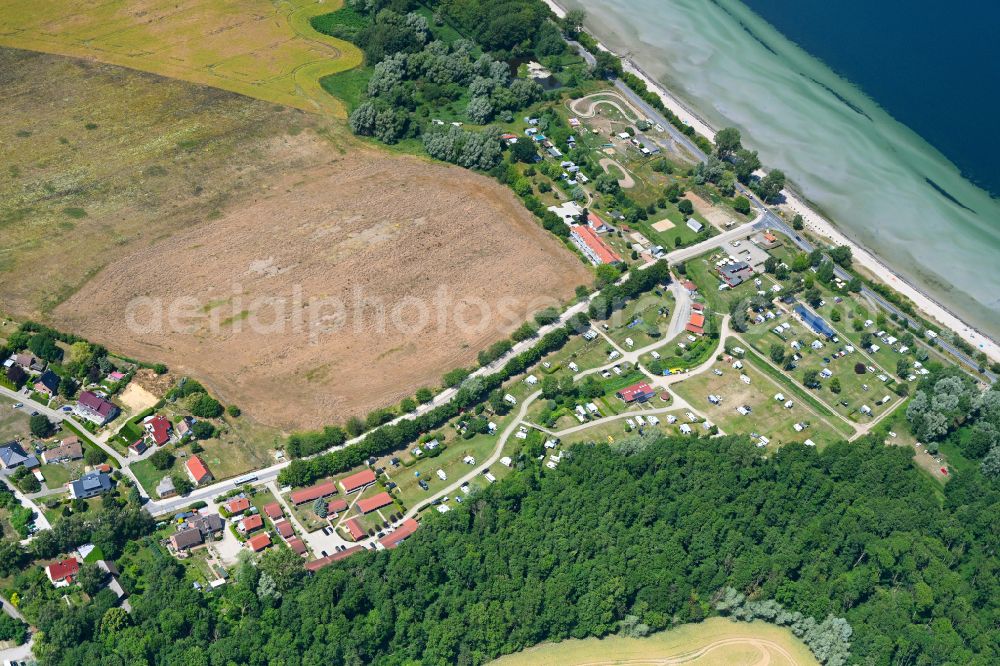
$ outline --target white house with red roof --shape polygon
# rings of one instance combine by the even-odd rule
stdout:
[[[173,428],[169,420],[163,416],[158,414],[149,416],[143,420],[143,425],[146,432],[150,439],[158,446],[162,446],[168,443],[172,437]]]
[[[66,559],[57,561],[50,564],[45,568],[46,574],[49,579],[55,587],[65,587],[72,583],[79,570],[79,563],[75,558],[71,557]]]

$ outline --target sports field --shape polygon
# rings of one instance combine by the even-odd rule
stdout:
[[[602,639],[569,640],[554,644],[545,644],[494,661],[492,666],[608,666],[619,664],[634,666],[665,666],[677,664],[696,666],[811,666],[819,663],[804,644],[797,640],[789,630],[760,622],[738,623],[721,618],[711,618],[702,623],[685,625],[644,638],[626,638],[615,636]]]
[[[309,24],[310,17],[339,9],[343,0],[320,1],[312,0],[154,0],[79,2],[60,0],[0,0],[0,45],[92,59],[207,85],[300,109],[345,117],[344,106],[320,87],[319,78],[360,66],[364,55],[350,43],[317,33]]]

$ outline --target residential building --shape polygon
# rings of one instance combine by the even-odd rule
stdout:
[[[118,415],[119,409],[114,404],[90,391],[84,391],[79,395],[77,404],[74,409],[76,414],[98,425],[103,425],[112,420]]]
[[[286,541],[287,544],[292,551],[299,555],[307,555],[307,548],[303,541],[298,537],[292,537]]]
[[[253,537],[247,540],[246,545],[247,548],[254,552],[259,552],[271,546],[272,542],[269,534],[264,533]]]
[[[169,537],[169,542],[174,551],[179,552],[192,548],[203,543],[204,538],[200,530],[189,527],[185,527]]]
[[[702,335],[704,332],[705,316],[701,313],[692,311],[689,318],[689,322],[685,325],[685,330],[697,335]]]
[[[376,481],[376,475],[371,469],[366,469],[345,478],[340,481],[340,485],[345,494],[349,494],[359,490]],[[427,449],[431,448],[428,444]]]
[[[587,222],[592,230],[598,233],[606,233],[613,230],[611,226],[604,222],[598,215],[591,211],[588,211]]]
[[[298,505],[318,499],[326,497],[337,493],[337,489],[336,484],[332,481],[328,481],[309,487],[295,491],[290,494],[290,500],[294,505]]]
[[[107,473],[95,470],[84,474],[77,480],[72,481],[67,485],[69,489],[69,494],[72,499],[85,499],[99,495],[111,490],[112,484],[110,477]]]
[[[275,520],[279,519],[283,517],[283,510],[278,502],[272,502],[263,507],[265,513],[270,519]]]
[[[30,469],[39,466],[38,460],[35,455],[27,453],[18,441],[11,441],[0,448],[0,463],[4,468],[9,469],[15,468],[22,465]]]
[[[31,353],[23,353],[15,355],[14,360],[17,365],[27,371],[38,372],[44,371],[46,367],[46,362],[33,356]]]
[[[224,527],[224,520],[217,514],[197,514],[185,521],[191,528],[196,529],[205,537],[222,531]]]
[[[61,380],[57,374],[50,370],[45,370],[40,376],[34,387],[36,391],[52,397],[57,393]]]
[[[140,456],[148,450],[148,446],[144,438],[140,438],[130,444],[128,448],[138,456]]]
[[[244,497],[237,497],[231,499],[224,505],[227,511],[233,516],[239,515],[246,511],[250,508],[250,502],[248,498]]]
[[[169,443],[173,429],[171,423],[163,416],[158,414],[150,416],[143,420],[143,425],[147,434],[153,442],[158,446],[162,446]]]
[[[571,240],[594,265],[621,263],[621,259],[602,238],[598,236],[596,232],[587,226],[580,225],[573,228],[571,232]]]
[[[52,584],[57,587],[63,587],[72,583],[79,570],[80,563],[75,558],[71,557],[66,559],[56,561],[46,566],[46,574]]]
[[[330,501],[327,506],[328,515],[336,515],[348,509],[348,502],[343,499],[339,498]]]
[[[355,518],[351,518],[343,524],[353,540],[357,541],[365,537],[366,533]]]
[[[47,450],[42,453],[42,460],[47,464],[57,463],[67,461],[83,459],[83,452],[79,437],[75,436],[71,436],[62,440],[58,446]]]
[[[382,492],[370,498],[361,499],[357,503],[357,508],[363,515],[379,509],[393,504],[393,497],[387,492]]]
[[[274,525],[276,531],[286,540],[292,538],[294,535],[294,531],[291,523],[287,520],[283,519],[275,522]]]
[[[245,534],[249,534],[263,527],[263,519],[261,515],[257,514],[253,514],[242,519],[238,526],[239,531]]]
[[[197,455],[192,455],[185,463],[185,467],[188,474],[192,481],[196,486],[212,480],[214,478],[202,459]]]
[[[391,549],[397,546],[416,531],[419,526],[419,522],[411,518],[406,520],[392,532],[381,538],[378,542],[386,549]]]
[[[725,264],[719,268],[719,274],[729,287],[734,287],[751,278],[754,274],[753,268],[745,262],[733,262]]]
[[[646,382],[640,382],[617,391],[615,395],[626,403],[639,402],[645,402],[655,397],[656,393]]]

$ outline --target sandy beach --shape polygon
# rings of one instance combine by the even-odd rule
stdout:
[[[784,189],[787,208],[802,216],[807,230],[831,243],[850,247],[856,263],[864,267],[896,291],[912,301],[925,317],[950,330],[980,351],[984,352],[991,361],[1000,361],[1000,344],[988,336],[963,321],[956,315],[898,274],[868,250],[841,232],[828,220],[812,208],[792,189]],[[666,107],[701,135],[713,141],[716,130],[673,94],[629,59],[622,59],[623,69],[643,80],[650,90],[655,91]],[[544,0],[558,17],[565,16],[565,10],[553,0]],[[598,47],[608,50],[599,40]]]

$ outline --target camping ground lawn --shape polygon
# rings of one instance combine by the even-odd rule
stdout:
[[[644,347],[661,340],[661,336],[667,331],[675,301],[669,292],[664,292],[661,297],[652,292],[643,295],[627,304],[622,310],[615,312],[605,324],[608,326],[607,334],[623,349],[630,350]],[[656,327],[661,335],[654,337],[647,333],[648,327]],[[632,339],[633,346],[626,345],[626,337]],[[667,313],[661,315],[661,310]]]
[[[611,443],[638,434],[635,430],[628,430],[625,416],[612,421],[595,425],[567,435],[561,438],[561,443],[563,447],[580,442]],[[677,410],[666,413],[656,414],[660,422],[658,426],[646,426],[642,431],[653,430],[658,430],[670,436],[680,435],[679,426],[683,423],[694,424],[685,416],[685,410]],[[672,415],[678,419],[674,425],[667,423],[667,415]],[[629,414],[628,418],[643,414],[643,410],[638,410]],[[663,404],[656,400],[653,406],[658,408]],[[700,425],[696,425],[696,432],[703,432]],[[699,419],[698,424],[703,420]]]
[[[819,445],[825,445],[841,438],[831,425],[810,410],[790,392],[777,386],[769,378],[745,361],[742,370],[735,369],[725,362],[716,361],[711,368],[723,371],[721,377],[709,371],[691,377],[672,386],[673,390],[728,434],[756,432],[770,438],[772,449],[784,443],[811,439]],[[795,404],[790,410],[785,408],[782,401],[775,400],[774,395],[781,392]],[[811,425],[800,433],[793,430],[793,423],[806,422]],[[707,399],[710,394],[719,395],[722,399],[721,405],[714,405]],[[748,405],[752,411],[746,416],[737,413],[737,406]],[[748,385],[740,380],[741,373],[747,375],[752,382]]]
[[[426,453],[410,466],[387,467],[388,477],[398,485],[395,494],[399,501],[408,509],[418,502],[432,495],[438,490],[468,473],[473,467],[463,462],[463,457],[471,455],[479,463],[486,459],[497,444],[497,439],[515,411],[513,410],[502,422],[494,419],[498,425],[498,434],[494,435],[479,434],[467,441],[449,428],[444,450],[438,456],[430,457]],[[436,475],[438,469],[443,469],[448,478],[445,482]],[[426,492],[417,484],[421,480],[426,481],[430,489]]]
[[[799,383],[803,383],[803,376],[808,369],[820,372],[827,368],[834,374],[829,378],[819,378],[821,388],[810,390],[839,413],[858,423],[868,423],[886,409],[893,407],[900,400],[893,391],[894,384],[892,370],[876,367],[876,373],[855,374],[854,367],[857,362],[872,366],[872,361],[856,347],[855,351],[835,359],[832,355],[849,343],[841,339],[840,343],[821,340],[824,346],[816,351],[811,345],[818,337],[803,324],[787,314],[762,324],[752,325],[743,338],[765,358],[769,357],[770,346],[775,343],[782,344],[787,356],[796,352],[789,346],[794,339],[801,343],[800,358],[795,369],[789,372]],[[791,328],[780,337],[771,329],[783,322],[791,323]],[[832,378],[837,378],[842,386],[839,394],[831,392],[830,387]],[[857,411],[865,404],[872,410],[873,416],[866,416]],[[892,400],[883,407],[875,404],[888,394]],[[879,379],[879,373],[889,377],[888,383]],[[828,364],[823,359],[831,359]]]

